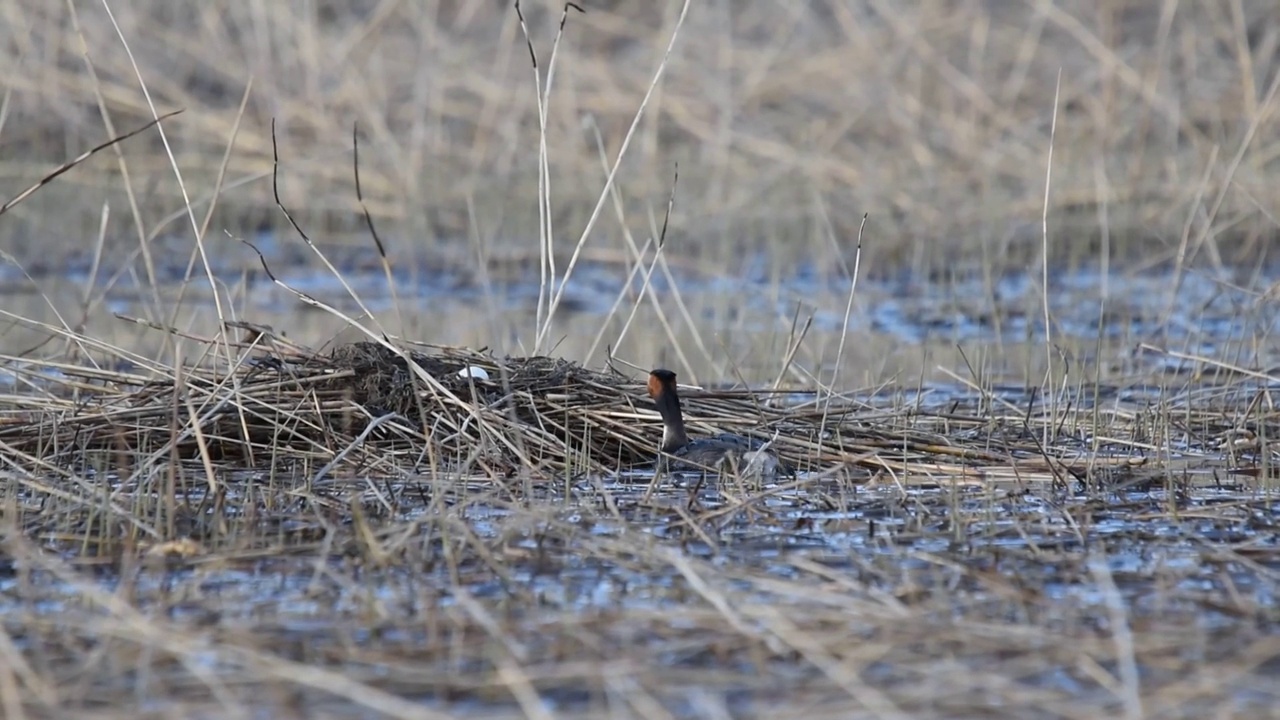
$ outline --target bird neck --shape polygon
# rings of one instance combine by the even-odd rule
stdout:
[[[655,398],[655,405],[664,422],[664,429],[661,449],[665,452],[671,452],[687,445],[689,441],[683,421],[679,398],[673,390],[668,390]]]

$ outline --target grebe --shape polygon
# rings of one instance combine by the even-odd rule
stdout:
[[[685,429],[677,388],[676,375],[673,371],[659,368],[649,372],[648,392],[664,422],[661,451],[675,459],[659,458],[667,461],[667,469],[680,471],[697,470],[719,470],[726,463],[744,473],[757,472],[765,477],[776,474],[781,465],[776,455],[768,451],[762,442],[732,434],[722,434],[709,438],[690,440]]]

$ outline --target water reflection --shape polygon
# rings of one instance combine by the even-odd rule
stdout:
[[[800,322],[812,321],[800,356],[823,378],[836,359],[837,342],[846,334],[843,379],[856,385],[885,379],[940,380],[939,366],[969,379],[973,372],[1038,378],[1048,361],[1088,379],[1195,369],[1194,357],[1231,359],[1232,364],[1260,369],[1280,365],[1269,345],[1255,340],[1275,333],[1278,317],[1263,292],[1271,277],[1216,278],[1194,270],[1175,277],[1162,270],[1100,274],[1084,268],[1054,272],[1046,295],[1036,273],[921,279],[908,274],[871,274],[861,279],[846,323],[849,279],[840,272],[800,261],[781,272],[766,255],[743,257],[738,268],[701,267],[671,257],[650,274],[616,258],[586,254],[565,284],[554,330],[558,354],[593,364],[603,363],[605,350],[664,355],[646,363],[688,361],[695,376],[718,380],[743,372],[754,381],[774,377]],[[374,263],[362,242],[327,249],[341,278],[301,254],[297,244],[266,235],[255,240],[280,281],[353,317],[368,308],[391,333],[423,342],[488,347],[515,354],[527,351],[540,287],[537,257],[493,261],[478,269],[475,259]],[[36,278],[36,285],[66,314],[74,314],[92,277],[100,296],[89,312],[97,327],[123,329],[111,313],[158,320],[153,298],[183,303],[182,321],[208,316],[211,297],[200,272],[187,281],[187,255],[159,255],[160,288],[131,285],[144,276],[135,268],[103,266],[91,276],[89,259],[72,260]],[[272,326],[305,344],[329,343],[345,324],[313,309],[265,276],[248,250],[229,243],[224,252],[213,254],[213,272],[235,316]],[[32,285],[19,276],[7,285],[24,317],[57,322],[43,298],[27,295]],[[640,299],[645,288],[657,298],[657,307]],[[639,315],[620,335],[634,305]],[[1047,357],[1044,346],[1047,336],[1055,344]],[[1044,301],[1052,324],[1046,335]],[[676,343],[685,351],[673,358]]]

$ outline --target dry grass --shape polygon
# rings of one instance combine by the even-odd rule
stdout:
[[[68,338],[94,358],[88,363],[10,359],[19,390],[0,399],[4,475],[0,698],[10,718],[86,711],[114,719],[151,705],[155,716],[272,716],[497,717],[987,717],[1001,711],[1012,717],[1258,717],[1277,700],[1275,489],[1268,439],[1280,430],[1255,377],[1225,375],[1221,384],[1124,401],[1142,388],[1079,387],[1049,404],[989,388],[948,402],[845,396],[710,391],[686,394],[693,425],[760,433],[809,472],[769,482],[727,477],[693,496],[685,479],[619,475],[618,464],[647,459],[658,438],[656,418],[627,377],[545,358],[504,359],[462,350],[413,352],[408,360],[372,342],[318,355],[268,335],[252,334],[228,367],[215,349],[196,366],[164,367],[84,336]],[[463,380],[456,371],[471,364],[488,370],[491,382]]]
[[[293,234],[272,201],[272,121],[279,127],[280,196],[338,269],[379,274],[351,173],[351,129],[360,124],[363,204],[383,233],[386,266],[400,270],[374,326],[388,334],[445,345],[488,346],[513,355],[548,351],[599,367],[613,353],[675,367],[690,379],[775,378],[799,325],[845,306],[846,295],[821,281],[850,274],[861,216],[869,212],[862,275],[893,282],[860,288],[853,307],[858,326],[820,320],[801,346],[791,381],[845,385],[910,384],[969,369],[1033,383],[1052,370],[1053,354],[1005,341],[1000,329],[1048,310],[1038,283],[1013,299],[998,284],[1047,256],[1054,270],[1128,271],[1104,282],[1096,315],[1144,326],[1112,338],[1055,333],[1062,356],[1092,359],[1099,379],[1129,382],[1133,375],[1109,359],[1142,343],[1195,352],[1162,332],[1170,317],[1140,317],[1119,291],[1153,267],[1173,270],[1172,309],[1189,269],[1267,263],[1277,202],[1267,171],[1275,154],[1276,11],[1257,3],[1189,4],[1164,17],[1149,3],[946,3],[920,10],[885,2],[703,4],[691,10],[660,77],[652,82],[682,7],[599,3],[571,16],[560,41],[545,133],[555,259],[562,274],[572,252],[608,271],[610,284],[642,267],[666,287],[640,302],[630,334],[614,312],[586,329],[565,305],[551,319],[466,299],[434,314],[412,281],[498,293],[537,275],[540,133],[528,55],[515,13],[504,3],[472,1],[404,5],[208,6],[198,15],[175,14],[161,3],[113,7],[118,35],[100,4],[13,3],[0,27],[13,69],[0,120],[0,197],[11,197],[68,157],[152,118],[141,91],[143,83],[160,110],[187,109],[165,125],[192,204],[188,208],[154,131],[91,159],[4,215],[0,243],[37,282],[2,268],[12,283],[53,293],[65,268],[97,268],[89,289],[70,287],[93,334],[175,364],[176,348],[113,321],[113,311],[210,337],[230,318],[282,327],[300,342],[318,348],[350,324],[296,313],[294,298],[264,293],[256,260],[239,240],[273,243],[279,264],[328,272]],[[939,314],[991,319],[998,338],[989,353],[955,351],[966,338],[943,329],[905,340],[866,327],[876,308],[916,294],[924,278],[941,286]],[[598,221],[580,249],[573,245],[600,199],[606,173],[651,82],[654,91]],[[562,5],[528,1],[524,11],[545,72]],[[752,279],[749,294],[691,299],[679,293],[688,277]],[[1255,336],[1231,338],[1248,358],[1217,358],[1266,367],[1269,330],[1261,323]],[[1045,173],[1058,70],[1062,71],[1052,185],[1045,204]],[[661,262],[651,259],[678,162],[681,172]],[[47,338],[10,324],[5,339],[11,349],[32,346]],[[38,301],[18,313],[55,326],[62,322]],[[1274,315],[1274,299],[1256,292],[1244,313]],[[588,267],[567,283],[596,304]],[[1213,273],[1252,292],[1265,277]],[[171,286],[201,275],[206,260],[217,279]],[[1051,230],[1042,254],[1039,220],[1047,212]]]
[[[1056,181],[1050,200],[1055,259],[1093,264],[1100,248],[1119,259],[1174,260],[1179,254],[1215,263],[1264,257],[1280,201],[1272,181],[1278,134],[1272,93],[1280,63],[1280,12],[1264,3],[1179,4],[1167,17],[1151,2],[951,2],[922,5],[835,0],[816,4],[702,2],[692,12],[620,174],[627,226],[640,227],[666,199],[676,161],[683,176],[672,231],[674,254],[716,266],[739,262],[745,248],[767,248],[784,268],[803,259],[823,267],[848,254],[862,213],[872,215],[866,267],[877,273],[1020,268],[1038,257],[1038,232],[1055,78],[1062,71]],[[265,187],[271,161],[270,120],[280,125],[287,178],[284,200],[323,233],[359,227],[348,159],[352,123],[367,136],[364,182],[369,209],[390,228],[393,253],[402,259],[431,257],[470,239],[486,257],[530,252],[536,215],[538,125],[526,48],[509,5],[481,0],[419,3],[207,4],[192,15],[153,0],[113,8],[159,110],[187,108],[167,126],[198,212],[207,208],[229,139],[236,142],[211,228],[241,237],[280,223]],[[101,5],[77,5],[92,78],[65,3],[17,2],[6,7],[0,33],[8,83],[0,137],[0,186],[16,192],[41,170],[104,138],[102,106],[118,129],[150,119],[135,76]],[[613,157],[673,29],[680,3],[597,3],[572,16],[561,44],[547,127],[556,226],[574,235],[583,225],[603,182],[598,144]],[[122,152],[140,203],[138,218],[125,209],[119,164],[103,157],[4,223],[5,242],[33,265],[49,261],[22,241],[39,237],[77,253],[80,238],[96,232],[103,201],[115,207],[108,244],[126,253],[142,239],[182,234],[182,200],[163,157],[135,142]],[[560,3],[525,2],[538,51],[548,53]],[[617,221],[607,215],[589,249],[612,250]],[[242,121],[236,108],[253,79]]]
[[[115,592],[93,579],[91,566],[80,569],[16,542],[9,543],[18,595],[30,610],[5,622],[7,646],[21,646],[30,662],[8,664],[10,713],[24,699],[30,718],[87,710],[95,717],[126,717],[147,697],[148,717],[240,717],[263,713],[279,717],[740,717],[1268,717],[1275,698],[1276,636],[1249,626],[1274,622],[1274,608],[1219,600],[1206,593],[1176,591],[1179,584],[1231,582],[1230,564],[1253,562],[1246,554],[1218,554],[1206,572],[1169,568],[1109,574],[1077,547],[1045,546],[964,560],[913,548],[915,541],[887,539],[853,556],[816,550],[787,553],[768,566],[747,559],[762,546],[722,539],[706,560],[590,515],[587,529],[575,513],[512,508],[484,534],[470,534],[463,518],[482,509],[474,502],[420,523],[363,536],[339,529],[314,542],[295,541],[258,551],[193,556],[170,569],[157,557],[126,560]],[[1122,597],[1127,614],[1107,616],[1107,601]],[[1173,545],[1152,541],[1150,549],[1172,555]],[[1143,669],[1136,682],[1125,674],[1129,662]],[[263,552],[290,554],[283,560],[259,561]],[[345,557],[326,559],[328,551],[344,547]]]
[[[0,9],[0,46],[13,68],[0,110],[0,185],[17,194],[58,163],[179,105],[162,150],[149,133],[92,158],[3,215],[0,240],[27,273],[62,272],[76,252],[93,255],[87,287],[60,288],[22,277],[40,311],[6,305],[0,421],[0,705],[6,718],[47,717],[991,717],[1264,717],[1280,704],[1276,512],[1273,305],[1256,275],[1214,276],[1203,306],[1181,309],[1201,267],[1265,259],[1273,231],[1278,15],[1263,3],[1181,4],[1167,17],[1147,3],[695,3],[660,74],[654,70],[679,21],[681,4],[592,3],[560,39],[543,135],[518,20],[502,2],[212,3],[192,13],[150,0],[129,6],[17,2]],[[433,264],[473,271],[475,285],[529,276],[535,260],[562,278],[578,250],[633,276],[604,317],[549,310],[556,283],[543,280],[535,316],[477,309],[496,353],[411,343],[457,332],[462,307],[417,312],[394,270]],[[770,390],[710,389],[685,395],[694,431],[730,429],[764,439],[803,471],[795,478],[722,477],[709,485],[627,469],[651,458],[659,423],[622,358],[677,365],[684,376],[771,380]],[[911,365],[829,317],[836,307],[862,315],[888,286],[822,285],[799,303],[778,278],[807,263],[846,280],[864,271],[945,281],[937,315],[994,324],[994,347],[925,336]],[[1083,338],[1044,286],[1001,299],[997,279],[1045,256],[1057,268],[1167,265],[1168,309],[1157,316],[1122,292],[1096,299],[1096,338]],[[671,268],[730,275],[765,257],[774,284],[698,305]],[[264,284],[310,314],[280,323],[292,339],[263,326],[251,292]],[[544,73],[560,5],[524,4]],[[654,94],[609,193],[603,179],[645,92]],[[317,266],[338,291],[309,295],[278,274],[296,266]],[[123,285],[136,289],[131,332],[103,326]],[[372,306],[357,279],[383,276],[391,308]],[[348,144],[353,122],[361,124],[360,194],[355,193]],[[1045,202],[1046,157],[1060,69],[1051,189]],[[605,211],[582,247],[571,246],[595,207]],[[273,119],[283,166],[272,198]],[[360,342],[313,349],[342,327]],[[863,212],[872,216],[864,249],[854,249]],[[1025,323],[1026,343],[1007,341],[1008,324]],[[471,364],[488,370],[489,382],[458,377]],[[144,103],[125,42],[156,108]]]

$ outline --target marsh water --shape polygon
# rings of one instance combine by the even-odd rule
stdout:
[[[1053,628],[1110,628],[1119,607],[1132,627],[1194,625],[1199,636],[1230,645],[1280,635],[1280,484],[1268,473],[1269,450],[1186,429],[1144,442],[1118,442],[1065,422],[1084,452],[1127,469],[1082,478],[1051,473],[928,478],[807,476],[744,486],[637,472],[527,480],[519,493],[494,493],[482,479],[432,476],[413,470],[395,478],[267,478],[251,468],[225,471],[227,517],[247,516],[268,483],[306,487],[239,545],[149,556],[136,563],[77,550],[77,541],[51,531],[26,541],[59,550],[61,559],[32,562],[11,548],[0,574],[0,619],[19,652],[57,656],[68,648],[50,639],[55,621],[90,627],[113,598],[128,598],[138,619],[161,618],[204,639],[248,636],[303,666],[342,656],[341,671],[430,708],[482,715],[513,704],[495,689],[443,690],[429,675],[466,672],[464,655],[427,649],[441,642],[435,618],[504,607],[518,658],[554,655],[539,623],[562,631],[580,621],[605,629],[610,617],[658,618],[730,594],[744,624],[765,622],[745,609],[781,604],[788,614],[830,609],[839,591],[891,614],[910,604],[935,603],[965,622],[996,624],[1034,617]],[[801,267],[784,277],[750,258],[735,274],[676,268],[653,274],[647,287],[674,316],[723,334],[729,352],[775,347],[809,317],[814,363],[829,363],[842,332],[861,348],[843,373],[867,409],[913,407],[919,414],[978,414],[995,407],[1032,413],[1052,401],[1077,413],[1095,408],[1134,416],[1199,404],[1237,413],[1277,390],[1275,320],[1262,276],[1213,277],[1202,272],[1053,273],[1047,293],[1036,276],[860,279],[846,326],[847,276]],[[527,326],[539,290],[534,268],[507,278],[463,276],[442,267],[396,267],[392,286],[381,268],[343,267],[340,281],[324,270],[296,269],[279,254],[271,259],[279,280],[346,313],[364,306],[387,318],[417,307],[405,335],[436,343],[469,342]],[[736,716],[766,714],[777,688],[753,685],[740,657],[628,635],[635,648],[651,642],[650,666],[697,679],[673,684],[659,700],[675,717],[706,717],[709,694]],[[129,274],[72,266],[65,274],[39,276],[6,299],[24,317],[45,317],[46,298],[74,304],[88,292],[91,324],[155,316],[152,295],[128,289]],[[342,327],[261,275],[219,267],[239,317],[285,330],[300,342],[327,341]],[[645,282],[615,264],[591,261],[579,266],[565,289],[565,327],[607,327],[616,302],[633,305]],[[1275,707],[1280,667],[1269,655],[1226,693],[1241,712]],[[590,713],[602,700],[566,678],[537,677],[540,701],[551,711]],[[1029,688],[1068,697],[1115,690],[1046,664],[1020,679]],[[350,546],[365,543],[350,516],[325,517],[302,498],[363,507],[368,527],[390,554],[378,564]],[[883,687],[908,686],[914,671],[888,657],[863,668],[863,679]],[[160,291],[183,301],[207,314],[207,285],[198,278]],[[199,660],[211,669],[254,667],[241,656],[209,643]],[[305,706],[317,712],[360,716],[362,703],[320,694]],[[39,392],[39,381],[11,364],[0,380],[9,392]],[[1043,373],[1043,362],[1059,363],[1053,386],[1013,379],[1021,369]],[[886,354],[917,359],[910,375],[866,358]],[[149,680],[105,673],[96,683],[122,682],[143,692]],[[1137,667],[1141,677],[1157,684],[1172,670],[1152,664]],[[207,499],[195,481],[186,485],[184,503],[201,508]],[[643,364],[638,348],[654,342],[652,331],[620,348]],[[569,335],[555,352],[572,357],[588,340]],[[756,384],[769,381],[777,360],[754,362]],[[705,383],[730,380],[699,359]],[[1252,433],[1265,435],[1266,422],[1242,422]],[[1214,658],[1220,649],[1207,645],[1188,651]],[[506,338],[488,344],[519,352]],[[120,483],[106,472],[94,482]],[[458,553],[457,543],[485,551]],[[719,586],[701,580],[713,569]]]
[[[712,570],[741,612],[777,605],[788,613],[827,612],[837,596],[856,627],[860,603],[891,613],[904,605],[946,608],[964,623],[1021,623],[1028,614],[1055,628],[1109,628],[1117,602],[1133,627],[1186,627],[1229,647],[1243,647],[1275,633],[1280,573],[1280,531],[1274,521],[1280,496],[1242,483],[1174,484],[1090,492],[1032,484],[850,488],[817,480],[768,489],[744,508],[731,489],[704,489],[690,511],[690,482],[675,481],[650,488],[651,476],[576,481],[563,492],[542,489],[525,504],[454,499],[432,506],[439,479],[409,478],[378,487],[395,501],[388,528],[411,527],[426,514],[446,514],[448,521],[425,524],[385,565],[369,565],[342,547],[353,539],[319,519],[296,519],[278,535],[325,539],[285,542],[280,551],[235,551],[162,560],[73,559],[59,570],[10,561],[0,580],[0,615],[19,651],[58,659],[67,649],[50,638],[49,622],[89,626],[111,599],[128,597],[136,616],[188,629],[197,641],[239,639],[307,666],[340,657],[343,675],[393,689],[414,702],[455,713],[489,715],[510,701],[485,700],[429,679],[463,672],[446,647],[462,638],[437,629],[442,617],[474,613],[476,605],[505,609],[504,632],[534,658],[546,658],[552,632],[577,632],[581,622],[626,642],[681,681],[665,682],[661,702],[678,717],[706,717],[705,696],[709,692],[736,715],[760,716],[778,700],[776,687],[753,683],[751,667],[676,640],[683,621],[694,634],[700,621],[685,614],[708,599],[696,581]],[[571,674],[539,679],[540,701],[548,711],[594,716],[602,701]],[[1278,667],[1273,663],[1220,690],[1244,714],[1273,708]],[[1069,669],[1029,668],[1020,681],[1038,691],[1078,698],[1110,692]],[[501,573],[478,555],[448,563],[448,525],[467,528],[478,545],[502,555]],[[909,687],[914,663],[885,658],[864,671],[882,688]],[[239,654],[209,644],[199,646],[202,664],[233,676],[247,671]],[[321,693],[303,703],[308,712],[362,717],[361,704]],[[164,667],[146,682],[105,668],[96,681],[147,691],[147,682],[166,686]],[[627,628],[626,618],[662,618],[670,635],[642,640]],[[354,479],[326,488],[324,494],[371,496],[369,484]],[[1182,649],[1207,662],[1225,649],[1211,643]],[[1139,669],[1157,685],[1174,672],[1157,664]]]
[[[1149,373],[1215,371],[1200,361],[1265,370],[1280,365],[1271,337],[1276,329],[1274,269],[1177,270],[1168,264],[1140,269],[1071,268],[994,274],[963,266],[925,278],[906,269],[886,273],[866,269],[855,285],[847,267],[820,267],[800,260],[780,264],[768,253],[739,255],[726,267],[667,254],[659,263],[649,256],[640,264],[611,253],[584,253],[563,281],[571,257],[556,258],[560,282],[541,284],[538,257],[518,254],[477,263],[466,249],[380,262],[361,239],[321,248],[329,269],[299,242],[266,235],[253,239],[274,281],[245,246],[231,241],[211,246],[208,270],[188,253],[155,250],[150,271],[137,257],[115,264],[86,254],[55,264],[23,268],[0,263],[7,307],[22,318],[82,325],[99,337],[146,349],[162,346],[159,335],[136,320],[208,335],[219,321],[209,279],[217,289],[222,317],[263,325],[311,347],[363,338],[343,317],[410,341],[488,348],[515,355],[532,353],[539,293],[560,296],[543,351],[599,366],[613,354],[639,364],[675,365],[690,380],[763,382],[776,376],[794,345],[797,367],[786,377],[794,383],[838,381],[840,387],[1003,382],[1038,385],[1052,365],[1076,381],[1126,381]],[[16,349],[45,337],[19,325],[9,328],[7,345]],[[312,297],[334,310],[315,309]]]

